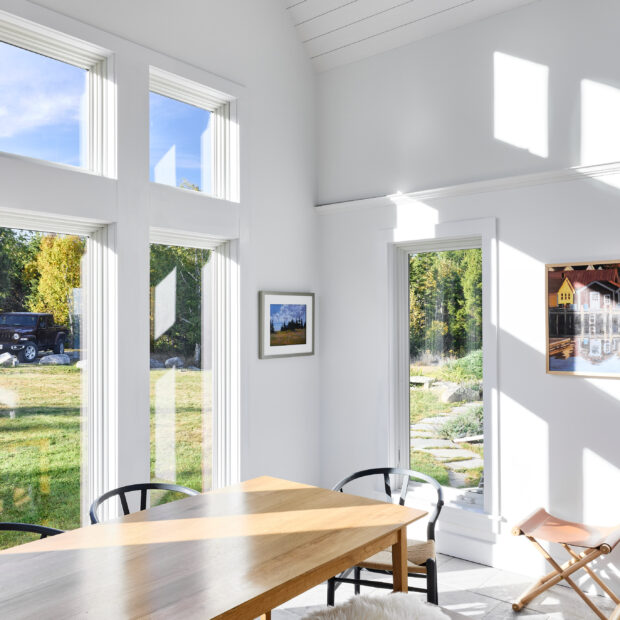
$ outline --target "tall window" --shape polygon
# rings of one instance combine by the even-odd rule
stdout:
[[[472,503],[482,504],[484,439],[483,433],[482,318],[482,253],[479,248],[414,254],[409,257],[410,341],[410,463],[412,469],[429,474],[445,486],[477,490],[463,496]]]
[[[212,405],[213,382],[212,365],[211,251],[198,248],[151,244],[150,260],[151,298],[151,349],[150,353],[151,399],[151,476],[153,480],[177,483],[202,491],[212,489],[213,432]],[[173,498],[167,493],[160,502]]]
[[[88,241],[85,237],[0,228],[0,521],[28,522],[66,529],[80,527],[82,464],[82,439],[86,417],[86,403],[83,399],[83,386],[86,382],[85,351],[85,280]],[[24,535],[1,533],[0,549],[24,541]]]

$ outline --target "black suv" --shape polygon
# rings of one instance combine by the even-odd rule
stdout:
[[[20,362],[34,362],[39,350],[52,350],[56,354],[64,353],[64,347],[68,332],[68,328],[54,325],[53,315],[44,313],[9,312],[11,313],[0,313],[0,353],[9,352],[17,356]]]

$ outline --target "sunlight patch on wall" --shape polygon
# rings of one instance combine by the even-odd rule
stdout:
[[[583,522],[601,525],[612,525],[618,522],[618,514],[619,504],[612,490],[620,488],[620,469],[589,448],[584,448],[583,453]]]
[[[537,506],[549,506],[549,428],[547,422],[535,413],[503,392],[500,395],[500,408],[502,419],[500,430],[502,484],[505,489],[523,488],[524,481],[528,481],[528,497],[524,498],[508,493],[503,496],[505,516],[509,519],[520,519]],[[527,440],[526,445],[514,438],[523,435],[523,429],[527,429]]]
[[[585,166],[615,162],[620,161],[620,89],[591,80],[582,80],[581,85],[581,164]],[[620,188],[620,175],[604,175],[596,178],[614,187]]]
[[[424,203],[405,194],[398,193],[388,197],[396,207],[396,224],[394,232],[394,241],[397,242],[415,239],[421,239],[434,237],[435,233],[435,227],[438,222],[438,213],[436,209]]]
[[[535,304],[525,308],[523,304],[514,303],[514,290],[528,290],[528,294],[537,299],[544,299],[545,290],[544,273],[544,264],[530,255],[502,241],[499,241],[499,260],[502,265],[504,279],[500,285],[500,291],[499,304],[502,309],[501,328],[513,337],[541,355],[546,355],[545,342],[545,313]]]
[[[548,157],[548,92],[549,70],[547,66],[495,51],[494,56],[494,137],[498,140],[526,150],[535,155],[542,157]]]

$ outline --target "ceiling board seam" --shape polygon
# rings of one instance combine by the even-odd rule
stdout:
[[[351,4],[355,4],[359,0],[351,0],[339,6],[328,10],[324,12],[296,23],[295,22],[295,27],[297,27],[329,14],[333,12],[337,11]]]
[[[456,5],[416,19],[408,22],[368,36],[352,42],[345,44],[310,57],[312,60],[341,50],[374,38],[397,30],[428,19],[472,3],[477,0],[466,0]],[[305,44],[308,41],[304,41]],[[307,40],[311,41],[312,39]]]
[[[314,36],[302,42],[306,43],[330,34],[350,27],[359,23],[363,22],[401,7],[416,1],[417,0],[406,0],[404,1],[392,6],[372,14],[358,19],[333,29]]]
[[[308,0],[299,0],[299,1],[286,7],[287,10],[294,8],[299,5],[302,4]]]

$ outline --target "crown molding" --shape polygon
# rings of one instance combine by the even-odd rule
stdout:
[[[412,192],[373,197],[320,205],[315,207],[319,215],[328,215],[341,212],[352,211],[393,205],[398,198],[406,198],[418,201],[425,201],[515,189],[547,184],[582,180],[590,178],[597,178],[620,174],[620,161],[589,166],[577,166],[564,169],[478,181]]]

